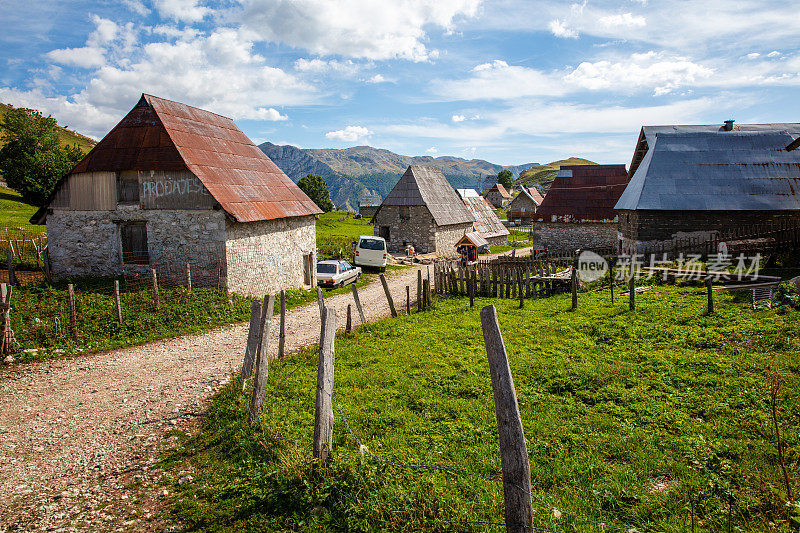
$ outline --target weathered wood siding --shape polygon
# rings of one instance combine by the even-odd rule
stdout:
[[[56,199],[61,204],[66,203],[65,207],[72,210],[86,211],[95,210],[113,210],[116,206],[116,172],[87,172],[73,174],[68,177],[66,187],[62,187],[61,196]]]

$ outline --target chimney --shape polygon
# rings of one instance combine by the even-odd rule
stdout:
[[[733,129],[734,120],[730,119],[732,120],[728,120],[724,121],[724,131],[732,131]]]

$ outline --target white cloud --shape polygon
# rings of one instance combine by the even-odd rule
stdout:
[[[319,55],[339,55],[380,60],[397,58],[415,61],[425,61],[436,57],[436,50],[429,50],[425,43],[428,37],[427,30],[434,27],[449,31],[460,17],[475,17],[481,0],[385,0],[378,2],[371,0],[340,0],[335,2],[324,0],[243,0],[239,18],[245,26],[265,40],[308,50]]]
[[[185,22],[199,22],[212,11],[208,7],[200,6],[198,0],[154,0],[153,3],[155,8],[161,17]]]
[[[709,78],[714,74],[713,70],[681,57],[670,57],[665,54],[651,51],[643,54],[634,54],[624,61],[610,61],[584,62],[580,64],[570,73],[564,77],[564,81],[589,90],[619,90],[623,91],[640,88],[652,88],[656,95],[666,94],[680,87],[691,85],[702,79]]]
[[[145,6],[141,0],[123,0],[123,4],[130,10],[135,13],[141,16],[145,16],[151,13],[151,10]]]
[[[95,67],[99,67],[105,64],[105,59],[104,50],[87,46],[82,47],[61,49],[52,50],[46,54],[47,58],[54,62],[64,65],[77,67],[87,69]]]
[[[456,123],[465,121],[466,120],[466,116],[457,114],[452,116],[452,121]]]
[[[646,19],[642,16],[636,16],[631,13],[624,13],[622,14],[609,15],[598,18],[598,22],[602,25],[608,27],[624,27],[628,28],[637,27],[642,27],[646,25]]]
[[[434,146],[433,146],[426,149],[426,153],[431,154],[436,154],[440,151]]]
[[[348,126],[344,128],[345,129],[328,132],[324,135],[327,139],[343,141],[344,142],[354,142],[360,139],[368,136],[372,134],[370,130],[361,126]]]
[[[379,73],[366,80],[367,83],[374,84],[391,82],[394,81],[386,78],[381,74]]]
[[[495,60],[491,62],[478,65],[471,70],[471,77],[460,80],[435,80],[432,85],[433,90],[444,98],[452,100],[505,99],[510,99],[528,96],[542,96],[546,95],[555,96],[565,94],[566,90],[554,75],[530,68],[510,65],[506,62],[501,60]]]
[[[351,60],[340,61],[336,60],[324,60],[316,58],[312,59],[300,58],[295,61],[294,66],[297,71],[314,74],[337,74],[347,76],[352,76],[358,73],[361,69],[362,65],[356,63]]]
[[[756,52],[751,52],[753,53],[749,53],[746,55],[747,59],[755,59],[759,57],[760,57],[760,53]]]
[[[559,19],[554,19],[549,22],[548,27],[550,31],[554,36],[562,38],[571,38],[576,39],[579,37],[579,33],[575,29],[568,27],[566,22]]]
[[[772,58],[780,56],[781,54],[779,51],[775,50],[767,54],[767,57]]]
[[[87,38],[85,46],[81,47],[58,49],[50,51],[45,55],[48,59],[59,64],[87,69],[101,66],[106,63],[106,54],[108,47],[118,39],[123,47],[130,47],[136,39],[131,25],[122,28],[114,22],[96,15],[92,15],[91,20],[95,24],[95,28]]]

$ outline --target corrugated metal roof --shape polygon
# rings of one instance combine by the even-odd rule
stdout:
[[[728,134],[732,132],[787,132],[794,138],[800,137],[800,123],[778,123],[756,124],[733,124],[733,131],[726,131],[724,125],[678,125],[642,126],[637,144],[629,169],[629,177],[636,172],[648,149],[654,140],[656,135],[662,133],[715,133]]]
[[[145,94],[123,120],[103,138],[71,172],[139,170],[188,170],[195,174],[223,209],[239,222],[248,222],[318,214],[322,212],[229,118],[183,104]]]
[[[464,188],[462,189],[456,189],[458,193],[462,198],[473,197],[480,197],[479,193],[474,189],[470,188]]]
[[[620,210],[800,210],[800,153],[786,151],[786,146],[794,139],[794,134],[787,131],[779,132],[767,130],[755,131],[733,131],[720,133],[700,132],[655,133],[648,143],[650,147],[615,207]]]
[[[553,220],[568,221],[606,221],[615,219],[614,205],[627,185],[628,179],[625,165],[570,165],[562,166],[554,181],[537,210],[535,220],[548,222]]]
[[[402,206],[426,206],[439,226],[474,222],[474,218],[467,209],[459,195],[448,182],[439,168],[411,165],[406,171],[381,205]]]
[[[486,238],[491,238],[505,236],[509,235],[509,231],[495,213],[494,209],[483,197],[477,196],[462,196],[464,203],[466,207],[475,219],[473,226],[475,230]]]

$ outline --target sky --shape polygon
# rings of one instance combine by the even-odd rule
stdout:
[[[641,125],[716,124],[728,119],[748,123],[800,121],[800,13],[784,0],[583,0],[579,2],[544,0],[101,0],[0,0],[0,102],[39,109],[64,125],[99,140],[147,93],[229,116],[256,144],[266,141],[308,148],[341,148],[367,144],[407,155],[449,155],[510,165],[580,156],[602,163],[629,163]]]

